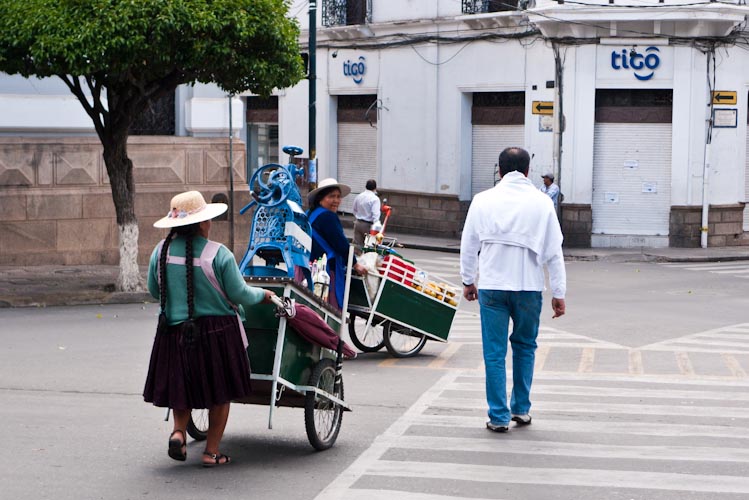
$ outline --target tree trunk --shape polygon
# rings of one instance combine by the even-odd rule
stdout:
[[[127,141],[128,135],[126,131],[122,133],[111,133],[101,138],[104,151],[103,155],[109,178],[119,232],[119,251],[120,255],[119,272],[116,287],[118,291],[130,292],[144,290],[137,261],[139,230],[134,208],[135,192],[135,187],[133,179],[133,165],[127,154]]]

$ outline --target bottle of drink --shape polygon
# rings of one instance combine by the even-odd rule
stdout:
[[[321,284],[322,292],[321,297],[323,301],[327,301],[329,293],[330,277],[326,270],[323,268],[319,274]]]

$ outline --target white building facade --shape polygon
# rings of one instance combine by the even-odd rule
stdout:
[[[747,105],[749,94],[749,56],[744,26],[749,7],[724,2],[689,3],[671,1],[586,0],[570,3],[542,0],[516,8],[513,3],[476,0],[321,0],[317,41],[317,153],[321,177],[334,175],[360,192],[366,179],[373,177],[399,208],[400,226],[439,234],[459,230],[462,219],[446,209],[447,222],[435,211],[449,207],[462,212],[473,194],[494,185],[497,156],[505,146],[524,146],[533,156],[530,178],[540,186],[542,174],[553,171],[564,195],[561,214],[568,244],[583,246],[654,246],[740,245],[749,243],[743,232],[749,228],[743,209],[749,190],[747,162]],[[285,117],[306,105],[307,84],[286,90],[279,100],[280,116]],[[305,120],[281,120],[281,141],[307,136]],[[305,40],[306,12],[301,1],[296,4]]]
[[[744,29],[749,8],[737,2],[687,3],[675,0],[582,0],[574,2],[498,0],[316,0],[316,141],[317,178],[335,177],[359,193],[371,177],[394,209],[389,228],[440,236],[458,236],[472,195],[495,184],[497,156],[505,146],[524,146],[533,156],[529,177],[540,187],[542,174],[553,172],[564,196],[560,213],[567,246],[626,247],[749,245],[749,216],[743,208],[749,196],[749,115],[749,46]],[[134,139],[132,148],[139,197],[153,196],[139,215],[144,256],[160,235],[143,232],[170,194],[191,186],[217,195],[227,192],[230,171],[241,200],[247,199],[247,176],[264,163],[286,161],[281,146],[294,143],[308,151],[309,83],[305,80],[293,88],[279,90],[268,100],[247,94],[231,100],[214,85],[181,86],[166,107],[174,112],[156,120],[164,128]],[[21,241],[3,263],[28,263],[28,249],[43,244],[53,253],[84,242],[63,242],[70,221],[56,224],[57,242],[44,240],[51,226],[42,226],[71,204],[69,198],[56,203],[41,200],[52,195],[83,196],[73,212],[62,211],[62,219],[91,219],[89,197],[107,198],[107,182],[90,121],[62,83],[2,75],[0,85],[0,225]],[[308,52],[308,0],[294,0],[290,10],[302,27],[300,43]],[[231,172],[227,153],[230,116],[236,151]],[[99,237],[112,239],[103,218]],[[116,245],[110,245],[111,259],[116,263]],[[22,198],[26,211],[15,208]]]

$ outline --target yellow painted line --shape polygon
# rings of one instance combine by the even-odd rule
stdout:
[[[546,360],[550,351],[550,346],[542,346],[537,349],[535,356],[535,371],[543,371]]]
[[[695,375],[695,373],[688,354],[687,352],[675,352],[676,361],[680,371],[682,375],[691,376]]]
[[[724,362],[734,377],[739,378],[746,378],[747,374],[737,359],[731,354],[723,353],[721,356]]]
[[[592,372],[595,358],[595,349],[590,347],[582,349],[580,361],[577,372],[581,373],[588,373]]]
[[[642,355],[641,351],[637,350],[629,350],[629,374],[636,375],[640,375],[644,374],[644,369],[643,364]]]
[[[390,358],[384,360],[380,362],[378,366],[383,367],[391,367],[395,365],[398,360],[398,358]]]
[[[438,357],[427,365],[427,368],[434,369],[439,369],[444,368],[444,366],[447,362],[458,350],[461,346],[461,344],[455,343],[449,343],[445,349],[440,353]]]

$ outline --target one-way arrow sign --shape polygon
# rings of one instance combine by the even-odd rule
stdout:
[[[532,114],[547,115],[552,115],[554,107],[553,106],[553,101],[532,101]]]
[[[712,105],[737,105],[737,91],[712,91]]]

